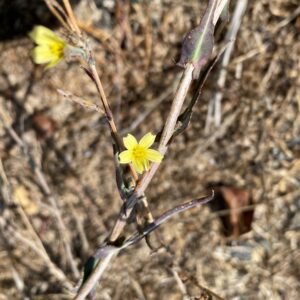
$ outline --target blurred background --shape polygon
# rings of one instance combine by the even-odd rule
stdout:
[[[152,252],[144,241],[123,251],[113,262],[97,289],[97,299],[298,299],[300,294],[300,188],[300,9],[298,0],[253,0],[246,3],[228,65],[224,84],[220,87],[220,62],[212,71],[195,108],[189,128],[173,142],[163,163],[147,191],[151,211],[155,217],[180,203],[206,195],[214,188],[217,197],[211,204],[190,210],[175,217],[158,229],[154,245],[166,245]],[[65,290],[76,285],[86,260],[108,235],[118,214],[121,204],[116,185],[110,134],[99,113],[87,110],[68,101],[56,92],[60,88],[99,104],[96,88],[76,62],[62,62],[56,67],[48,70],[31,62],[30,51],[34,46],[27,33],[38,23],[60,32],[60,27],[42,1],[0,0],[0,299],[73,299]],[[182,69],[176,66],[185,34],[198,23],[208,1],[155,0],[151,1],[79,0],[72,2],[80,26],[87,35],[94,50],[98,70],[122,136],[130,132],[139,138],[149,131],[157,133],[164,124]],[[229,23],[219,22],[215,34],[215,55],[225,45],[230,22],[239,1],[231,0]],[[216,115],[222,122],[216,124],[211,110],[216,95],[222,96],[221,108]],[[189,100],[196,87],[191,86]],[[135,228],[132,224],[126,232]]]

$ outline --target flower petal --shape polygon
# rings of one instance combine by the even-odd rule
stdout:
[[[137,140],[136,139],[133,135],[129,134],[128,133],[127,137],[123,138],[123,142],[125,147],[129,150],[130,150],[138,144]]]
[[[124,151],[119,154],[119,159],[121,164],[126,164],[131,162],[132,160],[132,156],[131,151],[127,150]]]
[[[59,43],[65,44],[65,42],[61,39],[52,31],[44,26],[38,25],[39,26],[35,26],[33,30],[29,33],[29,35],[34,42],[39,45],[51,45]]]
[[[149,148],[154,143],[155,139],[156,136],[151,133],[147,133],[147,134],[143,136],[143,138],[139,141],[139,145],[145,148]]]
[[[32,56],[33,61],[38,64],[40,64],[47,63],[56,58],[51,51],[47,46],[38,46],[33,49],[31,54]]]
[[[143,162],[144,169],[147,171],[149,170],[149,160],[145,159]]]
[[[133,163],[133,167],[137,173],[142,174],[144,170],[144,166],[143,165],[140,161],[137,160],[133,160],[132,165]]]
[[[161,162],[163,158],[163,155],[159,152],[156,150],[151,149],[147,149],[146,152],[146,158],[151,161],[154,162]]]

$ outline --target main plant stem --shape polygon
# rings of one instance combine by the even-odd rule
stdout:
[[[192,80],[192,74],[194,67],[190,64],[188,64],[183,74],[172,103],[171,110],[166,121],[159,146],[159,150],[164,156],[168,148],[168,143],[174,131],[176,124],[179,115]],[[142,196],[152,179],[158,168],[161,163],[153,163],[149,171],[148,171],[137,184],[135,191],[128,200],[129,204],[125,213],[122,209],[108,240],[112,242],[116,241],[122,232],[126,224],[126,222],[132,211],[139,197]],[[92,274],[82,286],[74,300],[83,300],[88,295],[100,278],[109,264],[114,255],[112,254],[105,259],[98,262]]]
[[[168,148],[168,143],[170,139],[173,134],[176,124],[179,115],[185,99],[188,90],[192,80],[192,75],[194,68],[192,64],[188,64],[183,74],[174,98],[171,109],[164,127],[158,150],[164,156]],[[153,163],[150,169],[142,178],[137,184],[136,188],[132,196],[128,199],[127,208],[125,212],[122,210],[117,221],[116,222],[109,239],[110,242],[113,242],[117,240],[126,224],[127,219],[130,215],[139,197],[143,195],[145,191],[152,179],[158,168],[161,163]]]

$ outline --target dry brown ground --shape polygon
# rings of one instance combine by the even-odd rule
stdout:
[[[229,67],[223,102],[221,128],[211,128],[209,135],[204,132],[208,103],[215,89],[218,72],[213,71],[205,87],[201,101],[197,104],[190,128],[173,143],[163,164],[147,192],[152,213],[157,215],[177,204],[207,194],[206,186],[219,183],[251,190],[255,209],[252,230],[236,239],[224,239],[218,215],[205,206],[191,210],[171,220],[158,230],[161,239],[168,249],[162,249],[152,254],[144,241],[124,251],[115,259],[98,288],[97,299],[184,299],[176,275],[182,280],[190,299],[199,299],[203,286],[226,299],[300,299],[300,233],[300,47],[300,16],[291,17],[299,5],[298,0],[250,1],[240,29]],[[109,134],[98,113],[85,110],[64,100],[57,94],[56,89],[61,88],[98,102],[97,94],[93,85],[75,63],[62,63],[57,67],[46,72],[32,64],[28,53],[33,44],[25,38],[0,43],[0,107],[7,115],[6,125],[11,125],[27,144],[32,154],[44,173],[58,204],[70,241],[71,249],[79,271],[87,258],[106,237],[113,224],[120,207],[115,181]],[[140,137],[149,131],[157,132],[164,122],[180,70],[173,65],[178,54],[182,37],[198,21],[206,1],[189,0],[185,1],[157,0],[148,5],[138,1],[129,7],[122,4],[114,15],[112,10],[99,11],[88,1],[83,1],[76,8],[76,13],[85,25],[94,22],[93,33],[98,39],[91,38],[104,86],[124,134],[129,131]],[[67,263],[61,235],[47,197],[42,192],[24,154],[1,124],[0,129],[1,185],[0,211],[2,228],[0,243],[0,299],[71,299],[63,291],[60,277],[65,275],[71,283],[77,282]],[[50,138],[39,137],[33,125],[40,127],[46,122],[32,119],[37,113],[55,121],[55,127],[46,130]],[[217,45],[222,45],[226,26],[220,25],[217,31]],[[51,270],[33,230],[37,233],[46,250],[47,256],[54,264]],[[130,127],[139,117],[150,110],[150,114],[134,128]],[[103,43],[104,31],[112,37]],[[94,29],[102,23],[101,31]]]

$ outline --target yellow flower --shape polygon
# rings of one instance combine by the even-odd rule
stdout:
[[[120,163],[124,164],[131,163],[133,164],[133,168],[139,173],[142,174],[144,170],[148,171],[149,167],[149,161],[154,162],[159,162],[163,159],[163,155],[157,151],[152,149],[149,149],[155,140],[155,136],[151,133],[147,133],[138,143],[135,137],[130,134],[127,135],[127,137],[123,138],[124,145],[127,149],[119,154]]]
[[[48,63],[47,68],[53,67],[62,60],[64,56],[64,52],[67,44],[52,31],[44,26],[39,25],[34,27],[34,29],[30,32],[29,37],[38,45],[32,50],[32,55],[33,61],[37,64],[41,64]]]

